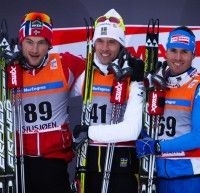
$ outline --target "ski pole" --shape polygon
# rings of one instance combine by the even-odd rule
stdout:
[[[155,155],[150,155],[149,158],[149,166],[148,175],[148,179],[147,192],[150,193],[152,192],[152,189],[156,188],[152,186],[154,186],[153,181],[155,166]],[[158,136],[158,129],[156,129],[152,131],[152,133],[151,137],[156,140]],[[153,118],[158,119],[154,121],[157,123],[159,122],[159,117],[161,116],[158,116]]]
[[[21,185],[22,193],[25,193],[25,179],[24,162],[24,155],[23,140],[22,123],[22,106],[21,91],[22,93],[21,88],[18,88],[17,91],[17,95],[19,95],[17,99],[18,107],[17,106],[18,115],[19,131],[19,139],[20,155],[20,162],[21,178]]]
[[[20,192],[19,191],[18,182],[19,184],[18,179],[18,174],[17,159],[17,142],[16,127],[16,119],[15,115],[16,117],[15,103],[15,99],[14,95],[15,96],[13,91],[15,90],[11,90],[11,94],[12,94],[11,98],[12,102],[12,110],[13,118],[12,116],[13,120],[13,125],[14,139],[15,143],[14,145],[15,149],[14,147],[15,157],[15,181],[16,185],[15,190],[16,188],[16,193]]]
[[[85,76],[83,94],[83,101],[81,117],[81,125],[90,125],[90,115],[92,108],[92,98],[93,78],[94,67],[93,64],[93,56],[94,52],[93,47],[91,42],[93,35],[93,27],[94,23],[92,18],[90,18],[90,26],[88,23],[86,19],[85,20],[86,30],[87,36],[86,34],[87,39],[86,54],[86,58],[87,64],[86,62]],[[75,181],[73,184],[73,190],[74,192],[83,193],[85,192],[85,181],[86,163],[87,159],[86,159],[88,144],[88,139],[86,139],[79,148],[77,153],[76,168],[76,174]]]
[[[154,87],[154,90],[150,91],[149,95],[149,99],[148,104],[149,104],[148,109],[149,114],[152,116],[152,128],[151,135],[150,137],[157,141],[158,137],[158,131],[161,114],[162,116],[164,112],[164,105],[165,91],[163,90],[157,89],[155,85]],[[153,192],[152,191],[153,185],[154,187],[153,181],[155,166],[155,160],[156,156],[154,155],[150,155],[149,158],[149,164],[148,185],[147,192],[149,193]],[[165,87],[165,83],[164,79],[156,79],[157,86],[160,85],[159,87],[162,88],[160,87],[164,88]]]
[[[102,188],[101,193],[107,193],[108,189],[110,176],[112,164],[114,151],[115,145],[114,143],[109,143],[107,146],[106,156],[105,161],[104,171],[103,178]]]
[[[18,128],[19,140],[19,155],[20,169],[21,189],[22,193],[25,193],[25,180],[24,161],[24,153],[23,140],[22,121],[23,120],[22,113],[22,95],[23,79],[22,68],[18,61],[15,61],[7,67],[8,79],[8,88],[11,89],[12,93],[12,101],[13,105],[12,105],[15,118],[14,119],[15,128]],[[18,176],[16,179],[17,182],[15,183],[18,183]],[[16,135],[15,133],[15,137],[16,139]],[[17,171],[17,167],[16,165],[16,169]]]
[[[2,177],[0,180],[0,191],[2,192],[6,191],[6,174],[7,176],[6,169],[6,139],[6,113],[5,109],[6,95],[7,91],[6,89],[6,85],[5,70],[6,64],[4,54],[5,50],[9,45],[7,41],[7,34],[8,36],[7,30],[7,26],[5,20],[1,20],[0,33],[0,77],[0,121],[0,144],[1,148],[0,159],[0,172]]]
[[[146,35],[145,61],[144,70],[144,76],[148,81],[148,76],[156,72],[157,65],[158,59],[158,49],[159,27],[159,20],[150,19],[148,23],[148,25]],[[139,188],[141,193],[150,193],[154,191],[155,185],[154,179],[155,163],[155,156],[149,155],[151,156],[146,156],[140,160],[139,173],[139,180],[140,178]],[[149,85],[149,84],[145,86],[144,94],[145,92],[144,99],[144,105],[143,122],[143,126],[149,136],[155,139],[157,138],[159,119],[160,114],[158,114],[154,115],[150,113],[149,108],[150,105],[149,100],[153,95],[150,96],[150,93],[155,90],[154,85]]]
[[[114,80],[113,83],[113,89],[110,100],[113,105],[112,109],[111,120],[111,124],[116,124],[118,123],[120,118],[122,105],[123,105],[126,99],[127,90],[129,83],[129,79],[125,76],[123,76],[127,78],[121,81]],[[108,143],[106,151],[106,154],[104,167],[103,180],[102,184],[101,193],[107,193],[108,191],[110,179],[110,175],[112,167],[112,163],[114,154],[115,143]],[[127,74],[129,73],[128,71]]]
[[[113,157],[114,153],[115,143],[108,143],[106,150],[106,154],[104,167],[103,180],[102,184],[101,193],[107,193],[110,179],[111,168],[112,166]],[[111,120],[111,124],[117,123],[116,120],[115,116],[117,116],[116,111],[117,105],[115,104],[113,104]]]

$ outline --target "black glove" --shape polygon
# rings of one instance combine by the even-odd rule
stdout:
[[[125,48],[123,48],[120,53],[118,57],[119,59],[119,61],[118,61],[121,66],[122,70],[122,75],[123,77],[130,76],[132,81],[143,81],[144,79],[144,62],[140,59],[132,56],[129,51]]]
[[[74,129],[73,130],[73,149],[76,150],[80,147],[81,147],[81,146],[88,137],[88,130],[89,126],[87,125],[76,125]]]
[[[107,68],[110,73],[113,73],[118,81],[122,81],[125,78],[129,76],[132,76],[132,68],[128,65],[129,61],[129,60],[131,57],[131,56],[127,49],[124,48],[123,47],[119,53],[118,57],[110,64],[108,66],[108,68]]]
[[[131,67],[133,72],[131,78],[132,81],[143,81],[144,79],[144,63],[141,59],[134,57],[130,57],[128,61],[128,65]]]
[[[157,69],[155,73],[153,74],[152,75],[151,80],[155,88],[156,87],[158,89],[163,89],[163,90],[167,89],[167,83],[166,83],[169,76],[169,72],[170,73],[168,65],[166,61],[162,62],[158,61],[157,66],[156,64],[156,69]]]
[[[169,78],[170,72],[169,68],[167,62],[168,61],[160,62],[162,61],[158,61],[157,66],[157,71],[154,73],[162,77],[166,80],[167,80],[168,76]]]

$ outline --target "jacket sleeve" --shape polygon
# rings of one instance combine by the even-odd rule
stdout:
[[[82,85],[84,81],[85,59],[84,61],[84,59],[77,56],[75,56],[67,52],[61,54],[61,60],[66,80],[67,81],[70,88],[70,95],[71,97],[76,96],[80,96],[82,93]]]
[[[123,121],[117,124],[107,125],[98,125],[90,126],[88,131],[88,135],[90,139],[103,143],[112,143],[129,141],[137,139],[140,133],[142,126],[142,120],[143,98],[143,93],[142,86],[143,88],[143,83],[134,81],[135,82],[131,82],[130,87],[130,92],[129,97],[126,108]]]
[[[83,81],[84,83],[85,72],[82,72],[82,73],[76,80],[72,86],[70,94],[70,97],[81,96],[82,95]]]

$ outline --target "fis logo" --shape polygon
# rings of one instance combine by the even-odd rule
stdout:
[[[51,70],[57,69],[58,68],[57,61],[58,60],[54,59],[52,60],[51,61],[51,65],[50,66]]]

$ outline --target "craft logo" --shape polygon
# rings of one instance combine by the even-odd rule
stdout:
[[[175,35],[171,37],[171,43],[180,43],[189,44],[190,40],[190,38],[186,36],[182,35],[178,35],[180,34],[176,35]]]
[[[43,27],[43,23],[39,20],[35,20],[31,22],[31,28],[42,28]]]
[[[193,88],[193,86],[195,86],[197,84],[198,80],[193,80],[188,86],[188,88]]]

